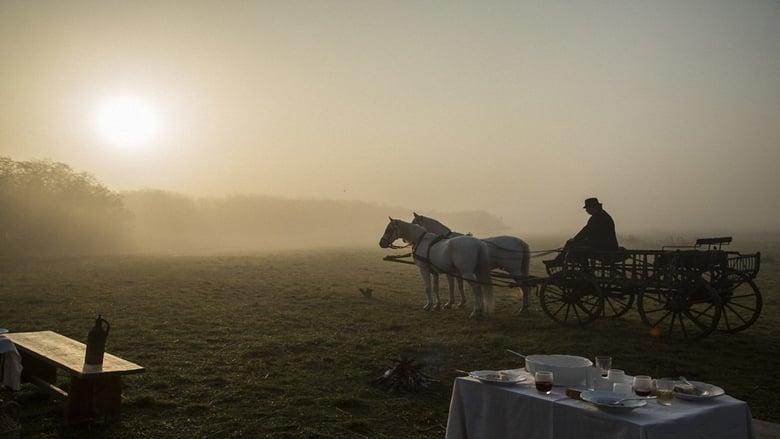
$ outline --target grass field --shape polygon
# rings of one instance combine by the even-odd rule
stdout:
[[[776,401],[780,385],[774,377],[780,368],[780,324],[778,296],[778,266],[772,254],[765,258],[758,283],[764,294],[764,310],[756,325],[736,335],[713,335],[695,344],[667,343],[649,336],[634,311],[618,321],[600,321],[585,329],[560,328],[543,315],[534,297],[531,315],[517,316],[518,300],[514,291],[500,290],[496,317],[486,321],[468,320],[470,309],[424,312],[421,284],[415,267],[382,262],[383,251],[341,250],[232,257],[119,257],[48,260],[4,261],[0,264],[0,326],[17,331],[54,330],[83,342],[96,314],[101,313],[113,324],[107,350],[146,367],[147,373],[125,379],[123,420],[119,425],[91,430],[59,430],[60,405],[27,384],[19,393],[0,392],[0,398],[17,400],[23,407],[23,432],[32,437],[93,434],[109,437],[319,437],[442,438],[456,369],[514,368],[522,364],[504,348],[530,353],[612,354],[615,366],[631,373],[696,378],[721,385],[729,394],[749,402],[754,417],[780,423]],[[400,354],[414,356],[439,383],[420,393],[387,393],[369,384]],[[375,297],[366,300],[357,289],[372,286]]]

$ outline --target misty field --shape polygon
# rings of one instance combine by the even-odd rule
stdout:
[[[0,326],[16,331],[53,330],[84,342],[95,314],[101,313],[113,324],[107,351],[147,367],[145,374],[125,378],[122,424],[90,431],[108,437],[319,437],[442,438],[456,369],[515,368],[522,364],[504,348],[530,353],[612,354],[615,365],[632,374],[646,373],[657,377],[683,375],[719,384],[732,396],[749,401],[754,417],[780,423],[776,401],[780,385],[774,377],[780,366],[780,320],[777,296],[779,273],[774,251],[765,255],[758,283],[764,294],[763,316],[749,329],[736,335],[713,335],[695,344],[669,343],[650,337],[634,311],[618,321],[601,321],[586,329],[562,329],[543,315],[534,296],[530,315],[517,316],[519,302],[516,291],[499,290],[496,318],[485,321],[468,320],[469,308],[424,313],[420,279],[414,267],[380,261],[384,251],[344,250],[225,257],[124,257],[5,260],[0,265]],[[0,398],[17,400],[23,407],[23,430],[26,435],[48,437],[62,433],[83,436],[87,430],[59,430],[60,404],[28,384],[18,393],[1,392]],[[370,384],[401,354],[416,358],[438,382],[419,393],[388,393]],[[358,288],[373,287],[373,298],[363,298]]]

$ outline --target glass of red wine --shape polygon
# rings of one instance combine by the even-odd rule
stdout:
[[[543,394],[550,394],[552,390],[553,386],[553,373],[549,371],[537,371],[534,376],[535,384],[537,391]]]
[[[651,395],[652,391],[652,378],[649,376],[641,375],[637,375],[634,379],[633,388],[636,395],[645,397]]]

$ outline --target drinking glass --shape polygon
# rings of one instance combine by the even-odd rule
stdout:
[[[595,366],[601,370],[601,376],[606,377],[609,370],[612,364],[612,360],[611,356],[596,356],[595,361]]]
[[[553,386],[553,373],[548,371],[537,371],[534,376],[535,380],[535,384],[537,391],[543,394],[550,394]]]
[[[629,383],[621,382],[617,382],[613,384],[613,392],[628,395],[632,394],[631,393],[631,386]]]
[[[673,393],[674,385],[674,381],[670,379],[656,379],[657,395],[657,400],[659,404],[663,405],[668,406],[672,405]]]
[[[624,371],[619,369],[609,369],[607,373],[607,379],[612,382],[625,382],[626,380],[626,376]]]
[[[652,392],[652,378],[649,376],[642,375],[638,375],[634,377],[633,389],[637,396],[650,396]]]

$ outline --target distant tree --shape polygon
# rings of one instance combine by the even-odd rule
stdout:
[[[127,243],[130,214],[123,206],[121,196],[105,187],[90,174],[76,172],[66,164],[47,160],[31,161],[15,161],[6,157],[0,157],[0,255],[6,256],[27,255],[60,255],[106,253],[121,251]]]

